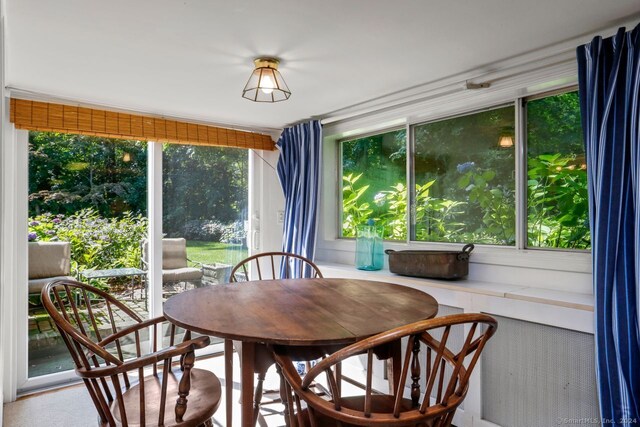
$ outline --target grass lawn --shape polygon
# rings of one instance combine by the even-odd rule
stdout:
[[[215,242],[187,240],[187,255],[190,260],[207,264],[220,263],[234,265],[248,256],[248,250],[240,245]]]

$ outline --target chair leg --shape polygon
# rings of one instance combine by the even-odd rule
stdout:
[[[233,392],[233,344],[232,340],[225,339],[224,344],[225,372],[225,381],[226,403],[226,426],[232,426]]]
[[[254,393],[254,403],[253,426],[256,426],[257,421],[260,410],[260,405],[262,400],[263,392],[263,388],[265,377],[265,373],[258,373],[258,381]]]
[[[284,413],[283,413],[286,426],[290,427],[291,423],[290,417],[294,413],[290,411],[291,399],[290,393],[288,393],[287,386],[283,375],[282,374],[281,367],[276,363],[276,369],[279,376],[280,382],[280,396],[281,400],[284,405]]]

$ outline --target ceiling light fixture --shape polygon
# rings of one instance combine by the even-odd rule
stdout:
[[[514,146],[513,136],[509,135],[502,135],[499,140],[498,144],[500,148],[510,148]]]
[[[277,102],[287,100],[292,94],[278,70],[279,60],[275,58],[262,57],[254,60],[255,68],[247,83],[244,88],[242,95],[245,98],[255,102]]]

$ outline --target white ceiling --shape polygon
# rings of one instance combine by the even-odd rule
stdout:
[[[314,1],[292,0],[108,0],[7,0],[7,47],[6,84],[11,87],[79,101],[222,124],[267,128],[276,128],[411,87],[433,81],[609,27],[640,14],[640,0],[482,0],[320,0]],[[252,70],[252,59],[260,54],[281,57],[281,71],[292,92],[290,100],[275,104],[257,104],[241,98],[241,91]]]

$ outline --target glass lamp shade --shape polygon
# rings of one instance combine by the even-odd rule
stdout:
[[[289,98],[291,94],[289,89],[277,68],[277,61],[259,59],[255,61],[256,67],[253,72],[244,88],[242,96],[245,98],[255,102],[276,102],[283,101]]]

